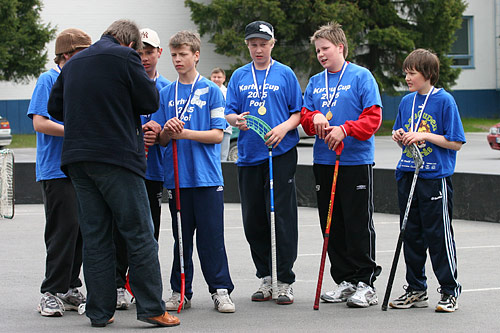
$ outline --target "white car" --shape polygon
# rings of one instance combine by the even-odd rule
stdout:
[[[2,149],[6,146],[10,145],[12,140],[11,131],[10,125],[7,119],[0,116],[0,149]]]

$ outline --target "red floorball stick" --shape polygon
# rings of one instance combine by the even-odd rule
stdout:
[[[335,194],[338,172],[340,157],[342,151],[344,146],[343,142],[340,143],[335,150],[336,154],[336,159],[333,180],[331,192],[327,222],[325,230],[323,247],[320,265],[318,280],[314,305],[314,310],[319,310],[319,303],[322,286],[326,256],[328,246],[331,223],[333,213],[333,209]]]
[[[175,190],[176,202],[177,226],[178,232],[178,243],[180,263],[181,287],[180,303],[177,311],[179,314],[184,304],[185,292],[185,274],[184,269],[183,246],[182,235],[181,216],[180,193],[179,181],[178,164],[178,160],[177,147],[176,140],[172,140],[173,155],[174,173]]]

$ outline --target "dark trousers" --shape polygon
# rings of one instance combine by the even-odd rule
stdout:
[[[343,281],[351,282],[356,285],[360,281],[372,286],[381,269],[375,262],[375,232],[373,222],[373,165],[360,165],[356,166],[340,166],[337,180],[328,248],[328,253],[331,264],[331,276],[338,285]],[[313,169],[316,181],[317,197],[321,229],[324,235],[327,219],[333,181],[334,165],[313,164]]]
[[[76,191],[79,204],[79,216],[83,242],[83,265],[87,290],[86,315],[95,323],[105,323],[113,316],[116,304],[115,257],[115,247],[113,239],[113,220],[126,244],[130,269],[130,285],[136,300],[138,318],[146,318],[163,314],[165,307],[162,297],[163,290],[158,255],[158,243],[154,238],[152,221],[143,178],[128,169],[105,163],[81,162],[68,165],[68,171]]]
[[[160,230],[161,206],[163,191],[163,182],[159,181],[153,181],[145,179],[145,182],[150,208],[154,226],[154,237],[158,242]],[[116,284],[117,288],[124,288],[126,281],[126,277],[128,269],[127,248],[122,236],[121,238],[115,223],[113,230],[113,234],[116,250]]]
[[[259,165],[238,167],[239,190],[241,199],[243,223],[246,238],[250,246],[251,255],[257,271],[256,275],[260,278],[271,275],[272,270],[271,263],[270,195],[269,180],[269,165],[267,161]],[[292,284],[295,280],[295,274],[292,269],[297,256],[298,246],[298,226],[295,175],[297,160],[297,151],[295,147],[288,152],[273,158],[273,177],[277,262],[277,279],[282,282]]]
[[[442,292],[458,297],[461,291],[461,286],[457,281],[457,270],[456,251],[452,225],[452,211],[453,207],[452,200],[453,192],[451,177],[439,179],[426,179],[418,178],[415,188],[404,237],[404,255],[407,269],[406,278],[410,290],[422,291],[427,289],[425,270],[425,265],[428,250],[435,275],[440,284]],[[400,212],[400,221],[402,222],[414,173],[406,173],[398,182],[398,192]]]
[[[217,289],[228,289],[230,294],[234,288],[230,275],[224,241],[224,213],[223,186],[212,186],[214,187],[180,188],[181,220],[185,277],[185,294],[188,299],[192,298],[193,265],[192,256],[194,248],[193,239],[196,230],[196,245],[202,271],[210,293],[215,293]],[[169,208],[171,213],[174,242],[174,257],[170,280],[172,291],[181,292],[180,262],[177,219],[176,198],[174,190],[169,190]]]
[[[77,203],[75,191],[71,182],[68,178],[62,178],[58,179],[46,180],[41,181],[42,195],[44,204],[46,221],[44,235],[46,247],[46,265],[45,278],[41,285],[41,293],[49,292],[55,295],[57,293],[65,293],[71,288],[81,287],[82,283],[79,277],[82,263],[82,239],[78,222]]]

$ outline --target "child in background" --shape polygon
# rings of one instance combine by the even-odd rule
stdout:
[[[217,85],[221,90],[223,94],[224,98],[226,98],[227,89],[224,85],[226,78],[225,72],[221,67],[217,67],[212,70],[210,78],[211,81],[217,84]],[[232,126],[227,124],[221,144],[221,162],[227,161],[230,145],[230,140],[232,133]]]
[[[412,307],[428,307],[428,301],[425,265],[428,250],[434,272],[440,285],[441,298],[435,309],[438,312],[454,312],[458,307],[457,299],[462,289],[457,280],[457,271],[456,250],[452,226],[453,190],[451,178],[454,172],[456,161],[456,153],[466,141],[458,109],[453,97],[443,89],[434,87],[439,78],[439,58],[429,50],[417,49],[410,53],[403,63],[407,83],[411,93],[403,97],[393,129],[392,139],[402,147],[402,156],[397,166],[396,173],[401,221],[403,220],[415,167],[407,146],[415,143],[420,150],[424,161],[417,180],[408,217],[404,239],[404,255],[407,269],[406,278],[408,284],[403,295],[388,304],[393,308],[405,309]]]
[[[174,259],[170,281],[173,294],[166,303],[166,308],[176,310],[180,303],[181,280],[175,193],[172,140],[176,140],[178,157],[183,251],[185,270],[185,288],[186,292],[183,307],[187,308],[191,307],[193,272],[193,238],[196,230],[196,244],[202,270],[214,303],[214,307],[220,312],[230,313],[235,311],[235,306],[229,295],[234,288],[229,272],[227,257],[224,242],[224,222],[223,180],[220,159],[220,144],[226,124],[224,117],[224,98],[218,86],[198,73],[196,66],[199,60],[201,42],[198,34],[188,31],[181,31],[170,37],[169,46],[173,64],[178,74],[177,80],[160,91],[160,110],[153,115],[153,120],[164,126],[159,136],[159,141],[162,146],[167,146],[164,163],[165,177],[164,187],[169,190],[169,204],[172,220],[173,235],[175,240],[174,251]]]

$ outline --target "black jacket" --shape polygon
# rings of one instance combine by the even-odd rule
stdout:
[[[146,165],[140,115],[154,113],[159,107],[159,96],[154,82],[148,78],[137,52],[130,48],[121,46],[115,38],[109,35],[103,35],[99,41],[75,55],[64,65],[60,74],[52,89],[48,103],[48,113],[56,119],[64,122],[65,131],[61,161],[61,169],[66,172],[65,166],[72,163],[86,161],[107,163],[124,167],[144,177]]]

